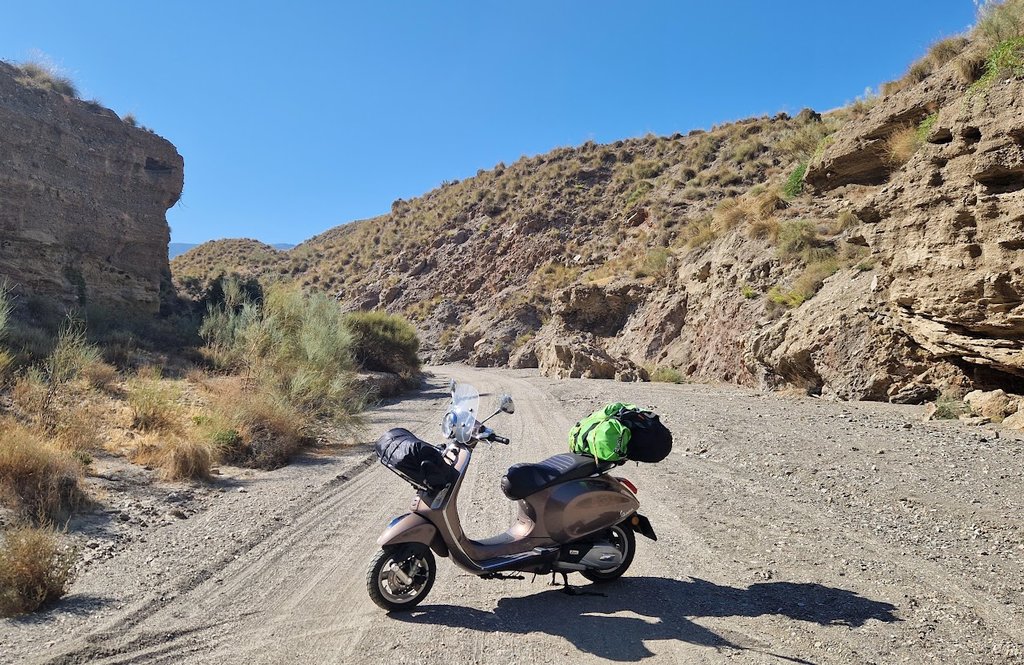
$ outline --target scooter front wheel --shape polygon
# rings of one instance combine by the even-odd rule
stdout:
[[[416,543],[406,543],[382,549],[371,562],[367,574],[366,584],[369,595],[375,604],[388,611],[401,611],[410,609],[419,603],[430,592],[436,576],[436,561],[430,549],[424,545]]]

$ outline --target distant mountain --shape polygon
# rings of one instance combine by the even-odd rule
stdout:
[[[169,259],[173,259],[178,256],[199,245],[198,243],[180,243],[170,242],[168,248]],[[285,243],[275,243],[270,245],[272,247],[279,250],[287,250],[292,249],[296,245]]]

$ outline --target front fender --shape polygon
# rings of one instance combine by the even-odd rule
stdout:
[[[448,549],[436,527],[429,520],[415,513],[407,513],[393,519],[377,541],[378,546],[385,547],[402,543],[420,543],[428,546],[439,556],[448,557]]]

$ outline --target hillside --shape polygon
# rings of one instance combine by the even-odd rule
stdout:
[[[416,322],[433,362],[462,361],[485,366],[540,367],[547,375],[702,380],[799,389],[846,398],[916,402],[934,398],[946,390],[997,386],[1018,391],[1024,374],[1020,239],[1024,177],[1024,123],[1015,102],[1022,97],[1022,3],[1014,1],[989,11],[969,37],[946,39],[881,94],[821,116],[813,111],[744,120],[703,131],[559,149],[440,187],[418,199],[394,202],[390,214],[334,228],[285,253],[256,252],[255,259],[224,244],[203,246],[174,260],[175,280],[195,286],[218,271],[236,271],[269,281],[288,280],[332,294],[350,307],[404,313]]]
[[[169,259],[173,259],[183,254],[200,245],[202,243],[188,243],[170,242],[168,246],[168,253]],[[270,245],[273,249],[282,250],[287,250],[293,248],[294,244],[282,243],[274,243]]]

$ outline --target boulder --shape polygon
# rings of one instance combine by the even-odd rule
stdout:
[[[1020,410],[1014,414],[1004,419],[1001,424],[1006,428],[1024,432],[1024,410]]]
[[[999,421],[1016,412],[1018,403],[1017,399],[1012,399],[1001,389],[989,391],[976,390],[969,393],[964,397],[964,401],[970,406],[974,414],[985,417],[994,421]]]

